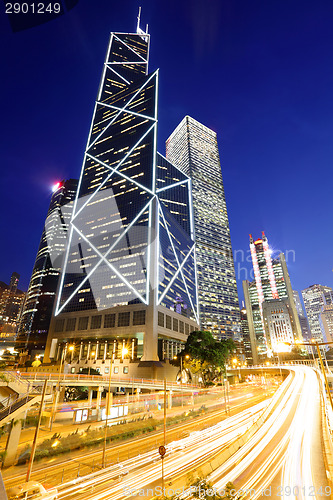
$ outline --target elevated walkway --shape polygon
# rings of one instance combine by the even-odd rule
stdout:
[[[32,395],[28,392],[26,395],[19,397],[14,401],[10,401],[7,406],[3,406],[0,410],[0,426],[2,426],[14,419],[18,417],[27,410],[33,405],[40,402],[41,396]]]
[[[109,377],[100,375],[72,374],[60,374],[60,378],[58,373],[33,372],[20,373],[21,379],[36,387],[42,385],[46,379],[48,380],[50,386],[57,385],[59,380],[60,386],[78,386],[101,387],[107,388],[109,383]],[[147,389],[155,391],[164,389],[164,380],[137,378],[126,378],[115,375],[111,377],[111,387],[138,388],[143,389]],[[167,381],[167,390],[178,391],[187,390],[197,390],[199,386],[192,384],[183,383],[181,386],[180,382],[173,382]]]

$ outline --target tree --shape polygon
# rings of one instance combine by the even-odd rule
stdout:
[[[192,373],[200,373],[203,382],[206,386],[213,382],[220,374],[221,372],[225,372],[225,365],[228,358],[235,349],[235,344],[231,339],[225,340],[216,340],[209,331],[195,331],[190,334],[188,338],[184,349],[180,355],[183,356],[189,355],[190,359],[185,361],[184,364],[185,368],[191,369]]]

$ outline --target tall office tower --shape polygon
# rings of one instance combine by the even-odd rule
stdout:
[[[195,249],[190,208],[190,179],[157,152],[157,111],[158,71],[148,74],[149,35],[138,28],[137,33],[112,33],[107,53],[87,144],[70,227],[70,234],[44,359],[59,360],[67,342],[75,342],[75,349],[70,358],[72,371],[81,370],[90,363],[103,373],[110,368],[105,359],[115,356],[114,369],[130,376],[144,368],[149,373],[162,367],[158,359],[168,359],[181,350],[190,331],[198,327],[197,299],[195,269]]]
[[[241,329],[243,339],[244,349],[246,361],[248,365],[252,365],[253,363],[253,355],[252,351],[253,347],[253,343],[251,341],[247,316],[247,312],[244,306],[240,311]]]
[[[263,231],[262,238],[254,240],[250,234],[250,247],[255,279],[252,283],[244,281],[243,286],[246,309],[247,308],[250,337],[255,346],[253,352],[255,363],[277,351],[279,342],[286,341],[302,340],[301,328],[295,304],[289,275],[284,255],[282,252],[277,259],[272,259],[267,238]],[[279,327],[275,327],[276,321],[280,320]],[[289,320],[285,319],[288,312]],[[264,312],[264,303],[266,303]]]
[[[333,304],[329,304],[331,305],[324,305],[321,312],[319,316],[319,321],[321,329],[324,342],[333,342]],[[332,345],[328,347],[332,348]]]
[[[315,284],[301,291],[305,307],[305,309],[308,319],[310,328],[311,336],[319,341],[323,341],[323,337],[321,327],[320,328],[319,316],[323,307],[324,306],[333,304],[333,292],[332,288],[317,284]]]
[[[217,136],[215,132],[190,117],[186,116],[166,141],[166,157],[173,163],[186,175],[192,179],[193,209],[194,213],[197,262],[200,319],[200,328],[209,330],[218,338],[237,337],[240,333],[240,323],[239,306],[236,281],[228,218],[217,141]]]
[[[300,299],[299,292],[294,290],[293,291],[293,295],[300,324],[303,338],[307,341],[310,340],[311,337],[309,324],[302,304]]]
[[[54,301],[59,279],[62,260],[66,249],[67,235],[78,183],[76,179],[62,180],[54,186],[54,191],[50,203],[45,223],[30,281],[20,323],[15,347],[22,352],[33,355],[44,350],[46,343],[49,326],[51,320]]]
[[[9,286],[10,293],[16,293],[20,276],[18,273],[14,272],[13,271],[11,278]]]
[[[9,285],[3,284],[0,295],[0,337],[8,338],[9,336],[13,342],[16,334],[24,300],[25,300],[25,293],[18,289],[18,285],[20,274],[13,272],[11,278]]]

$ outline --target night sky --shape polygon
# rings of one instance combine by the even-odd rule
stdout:
[[[290,251],[288,265],[293,287],[298,290],[317,283],[333,287],[332,261],[333,109],[333,1],[298,0],[80,0],[76,7],[57,19],[31,29],[13,33],[2,3],[0,17],[1,68],[1,243],[0,280],[8,283],[13,270],[21,274],[20,289],[27,289],[50,199],[52,184],[63,178],[78,178],[109,37],[111,31],[135,32],[138,6],[142,6],[142,29],[148,23],[151,36],[150,71],[160,67],[159,113],[159,151],[165,153],[165,140],[186,114],[217,131],[233,248],[236,253],[236,270],[241,298],[241,280],[249,277],[250,262],[242,262],[241,250],[248,259],[249,232],[257,239],[263,229],[275,250]]]

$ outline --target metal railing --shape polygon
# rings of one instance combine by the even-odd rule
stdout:
[[[99,375],[75,374],[60,374],[60,377],[58,373],[32,372],[25,372],[21,373],[21,377],[30,380],[46,380],[57,382],[60,378],[60,382],[66,383],[77,382],[94,382],[104,384],[109,382],[109,376]],[[153,387],[164,388],[164,380],[137,378],[127,378],[118,376],[115,374],[111,376],[112,385],[124,386],[139,385]],[[180,383],[167,381],[167,386],[168,390],[173,389],[180,389]],[[183,388],[190,388],[197,389],[199,386],[187,383],[183,383]]]
[[[32,397],[30,393],[28,393],[21,397],[18,397],[13,401],[6,407],[4,409],[0,410],[0,421],[21,407],[31,400],[34,396],[33,395]]]

